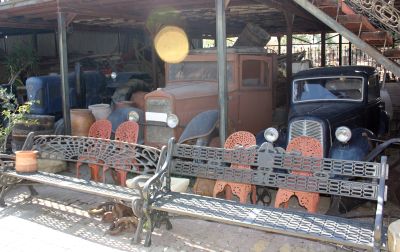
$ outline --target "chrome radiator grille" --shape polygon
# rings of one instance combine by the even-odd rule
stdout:
[[[167,99],[162,99],[156,98],[158,99],[147,99],[146,102],[146,112],[150,112],[167,113],[172,113],[172,104],[171,100]]]
[[[324,146],[323,137],[323,128],[321,123],[317,121],[309,120],[296,120],[291,123],[289,129],[289,141],[290,141],[295,138],[301,136],[307,136],[312,137],[319,140],[321,144],[321,146]]]
[[[155,143],[167,143],[170,138],[174,136],[173,129],[159,123],[156,125],[150,121],[146,121],[146,142]],[[146,112],[164,113],[168,114],[172,113],[172,104],[171,100],[167,99],[162,99],[156,98],[158,99],[146,99]]]

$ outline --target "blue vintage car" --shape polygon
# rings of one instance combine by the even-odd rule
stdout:
[[[290,104],[288,116],[288,125],[281,129],[269,128],[264,131],[264,138],[275,145],[285,148],[292,139],[301,136],[309,136],[319,140],[323,149],[324,157],[348,160],[363,160],[370,161],[386,147],[390,144],[390,140],[372,150],[371,140],[384,134],[388,131],[389,117],[385,109],[385,104],[380,95],[380,88],[376,68],[365,66],[346,66],[342,67],[316,68],[300,72],[294,75],[291,85]],[[344,213],[364,201],[334,196],[327,214],[336,215]]]
[[[362,160],[372,148],[369,139],[387,133],[389,117],[384,109],[385,105],[381,98],[377,72],[375,68],[366,66],[347,66],[339,67],[316,68],[300,72],[294,76],[291,85],[290,105],[288,117],[288,126],[279,131],[272,128],[266,130],[264,136],[269,140],[282,147],[286,147],[287,143],[294,138],[300,136],[309,136],[318,139],[323,147],[325,157],[350,160]]]

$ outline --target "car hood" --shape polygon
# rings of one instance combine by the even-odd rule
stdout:
[[[291,109],[289,113],[289,120],[295,117],[301,117],[306,116],[316,117],[323,120],[327,120],[333,122],[350,117],[355,117],[353,116],[358,115],[360,110],[366,106],[362,103],[346,102],[325,102],[321,103],[310,103],[298,104],[292,105]]]
[[[209,96],[217,96],[218,94],[218,87],[217,83],[211,82],[193,82],[189,83],[169,84],[164,88],[161,90],[173,96],[174,96],[176,100],[185,99],[195,98]]]

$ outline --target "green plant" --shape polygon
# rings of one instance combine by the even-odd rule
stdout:
[[[35,51],[31,46],[21,43],[23,44],[18,44],[14,46],[12,51],[6,56],[5,63],[8,69],[10,75],[9,84],[13,86],[16,81],[20,86],[23,82],[18,79],[23,71],[32,72],[37,68],[38,62],[38,57]]]
[[[30,107],[31,109],[32,102],[28,102],[22,105],[19,105],[15,96],[12,92],[8,92],[5,88],[0,88],[0,95],[1,111],[0,138],[0,152],[6,152],[6,146],[8,137],[12,131],[13,127],[18,123],[35,123],[34,121],[25,119],[24,115],[30,112]]]

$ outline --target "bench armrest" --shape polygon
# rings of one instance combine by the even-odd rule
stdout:
[[[161,151],[159,162],[157,167],[155,175],[150,178],[145,184],[143,188],[143,196],[144,200],[147,204],[147,206],[150,206],[154,198],[163,191],[168,191],[170,188],[170,170],[172,158],[173,148],[174,150],[175,139],[171,138],[168,143],[168,149],[164,146]],[[166,185],[164,189],[163,186],[164,179],[166,179]]]
[[[132,189],[138,190],[140,194],[141,198],[143,198],[143,189],[144,185],[143,184],[149,180],[152,176],[150,175],[140,175],[133,178],[134,179],[127,180],[126,184],[127,183],[128,185],[128,180],[129,182],[129,186],[127,185],[128,187]]]
[[[378,195],[376,211],[375,223],[374,232],[374,251],[380,251],[382,240],[383,215],[383,205],[385,200],[386,202],[386,190],[385,181],[387,177],[387,173],[388,169],[387,164],[387,158],[388,157],[384,156],[381,159],[381,176],[379,180]]]

